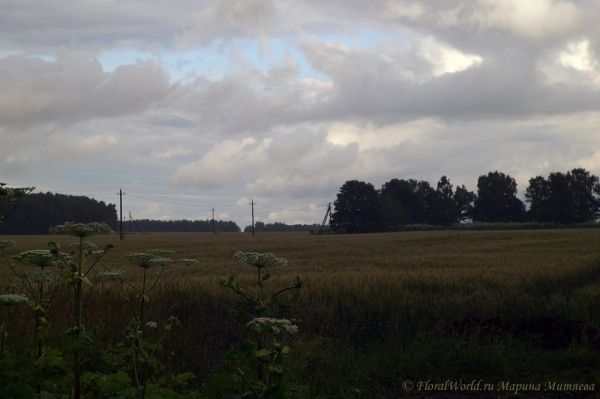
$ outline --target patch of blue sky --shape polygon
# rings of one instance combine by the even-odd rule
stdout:
[[[48,63],[52,63],[56,62],[57,58],[56,56],[53,56],[45,54],[23,54],[15,51],[5,50],[0,50],[0,59],[15,55],[19,55],[23,56],[28,59],[33,59],[35,58],[40,59]]]
[[[295,39],[273,38],[267,41],[262,42],[258,40],[249,39],[221,40],[215,41],[208,46],[184,52],[167,53],[162,55],[163,66],[168,69],[173,81],[192,79],[198,76],[214,81],[220,80],[229,75],[250,70],[268,71],[285,63],[287,57],[294,59],[297,65],[297,72],[300,78],[310,77],[325,80],[330,80],[327,76],[313,67],[299,46],[299,41]]]
[[[37,55],[30,55],[26,57],[29,58],[37,58],[43,60],[44,62],[51,63],[55,63],[57,59],[57,57],[55,56],[40,54],[35,54]]]
[[[313,67],[300,47],[300,40],[293,38],[272,38],[266,41],[251,39],[217,40],[206,46],[184,51],[174,51],[165,49],[160,55],[147,51],[140,51],[129,49],[116,49],[102,54],[97,57],[105,72],[113,72],[118,66],[134,64],[139,60],[145,61],[152,58],[163,67],[169,74],[171,82],[188,82],[200,77],[213,81],[218,81],[229,75],[250,70],[268,71],[284,64],[287,57],[293,58],[297,66],[297,72],[300,78],[314,78],[322,80],[330,80],[328,76]]]

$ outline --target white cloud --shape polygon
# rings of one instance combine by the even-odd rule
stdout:
[[[590,85],[588,84],[600,85],[600,72],[599,63],[591,49],[591,44],[589,39],[584,39],[567,44],[561,51],[553,52],[546,58],[540,60],[539,65],[540,70],[543,74],[546,81],[551,84],[564,83],[573,86]]]
[[[600,175],[598,138],[600,99],[600,29],[596,21],[600,8],[597,3],[560,0],[489,0],[373,1],[252,0],[152,2],[130,1],[46,2],[25,1],[0,3],[0,13],[6,17],[0,31],[0,180],[21,180],[20,185],[41,185],[55,191],[98,187],[109,188],[111,202],[118,187],[163,196],[127,197],[128,204],[151,218],[203,216],[214,206],[221,214],[247,224],[250,199],[282,208],[266,208],[257,216],[272,221],[321,221],[324,208],[347,179],[360,179],[379,185],[393,177],[427,179],[433,183],[443,174],[474,190],[477,176],[497,169],[517,177],[521,190],[531,176],[583,166]],[[174,203],[201,202],[195,209]],[[173,197],[170,205],[153,199]]]
[[[416,53],[432,65],[432,74],[437,77],[447,73],[451,73],[460,72],[472,67],[479,65],[483,62],[483,58],[473,54],[465,54],[454,48],[438,41],[432,37],[426,37],[421,42],[421,48]]]
[[[589,40],[582,40],[582,41],[568,45],[566,50],[560,54],[559,59],[562,65],[582,71],[593,71],[597,63],[592,57],[589,50],[590,43]]]
[[[249,176],[265,167],[267,155],[266,150],[271,142],[270,138],[258,141],[251,137],[239,141],[227,140],[215,146],[198,160],[180,168],[174,173],[171,183],[174,187],[195,187],[203,189],[210,189],[226,187],[239,179]]]

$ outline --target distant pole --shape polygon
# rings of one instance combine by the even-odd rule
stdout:
[[[124,194],[120,188],[119,193],[116,194],[120,196],[120,240],[123,240],[123,220],[122,201],[122,196],[126,194],[125,193]]]
[[[254,217],[254,207],[253,209],[254,204],[253,199],[251,203],[252,207],[252,231],[254,237],[255,234]]]
[[[214,208],[212,208],[212,222],[213,234],[215,234],[215,225],[214,212]]]
[[[132,233],[132,219],[131,212],[129,212],[129,230],[131,236]]]

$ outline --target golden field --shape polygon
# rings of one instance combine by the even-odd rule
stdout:
[[[392,300],[410,312],[431,312],[430,317],[439,321],[474,316],[528,316],[519,312],[565,313],[577,303],[596,301],[600,293],[600,229],[584,230],[501,231],[469,232],[454,231],[440,232],[410,232],[352,235],[331,235],[319,236],[291,233],[251,234],[185,234],[175,233],[128,235],[121,242],[118,235],[91,237],[100,248],[112,241],[115,246],[89,276],[94,283],[108,283],[108,279],[99,277],[98,273],[106,268],[126,270],[125,279],[134,280],[141,275],[125,258],[126,254],[158,248],[176,251],[171,259],[194,258],[200,262],[195,266],[187,267],[176,262],[167,267],[164,278],[176,271],[183,277],[172,287],[175,291],[201,292],[220,300],[231,299],[232,294],[217,284],[217,278],[235,275],[251,284],[255,270],[232,259],[235,251],[269,252],[288,259],[288,266],[271,269],[272,279],[268,282],[278,287],[290,283],[297,274],[306,282],[299,295],[318,313],[328,313],[338,307],[358,310],[374,310]],[[9,256],[28,249],[44,249],[49,240],[60,242],[62,251],[70,253],[69,243],[74,239],[64,236],[18,236],[0,238],[16,240],[17,246],[6,250]],[[2,260],[0,279],[5,283],[13,281],[6,262]]]
[[[289,260],[288,266],[269,269],[272,276],[266,283],[266,293],[290,285],[296,275],[305,281],[302,290],[289,292],[292,309],[281,317],[301,318],[300,337],[294,344],[298,351],[291,365],[300,382],[308,385],[323,397],[335,397],[349,386],[368,387],[372,392],[398,391],[403,378],[481,377],[490,374],[516,379],[567,370],[576,378],[584,374],[577,366],[586,367],[585,381],[593,381],[600,367],[595,349],[586,348],[551,354],[512,340],[482,342],[446,336],[443,329],[457,320],[489,317],[518,318],[552,317],[564,320],[584,320],[600,326],[600,229],[564,230],[522,231],[446,231],[314,236],[307,233],[235,234],[187,234],[174,233],[129,235],[121,242],[118,235],[94,237],[90,240],[100,247],[111,241],[116,245],[88,276],[95,286],[84,298],[84,323],[87,329],[94,330],[96,339],[110,344],[117,343],[124,328],[133,317],[110,281],[97,275],[106,268],[126,270],[125,280],[139,285],[141,273],[124,258],[126,254],[157,248],[176,251],[171,259],[196,258],[200,263],[187,267],[177,261],[166,267],[161,281],[175,280],[154,290],[146,306],[148,319],[160,322],[173,314],[182,321],[174,351],[180,371],[193,371],[201,381],[224,366],[223,355],[236,339],[231,308],[236,299],[232,291],[218,285],[218,278],[233,275],[244,287],[253,288],[256,270],[232,259],[236,251],[269,252]],[[59,347],[72,318],[72,294],[63,289],[46,314],[53,327],[48,342]],[[71,236],[16,236],[0,238],[14,240],[18,245],[6,251],[9,256],[30,249],[44,249],[49,240],[60,242],[62,252],[70,253]],[[30,310],[20,307],[12,318],[10,344],[32,340]],[[4,260],[0,260],[1,289],[15,280]],[[116,285],[132,298],[125,285]]]

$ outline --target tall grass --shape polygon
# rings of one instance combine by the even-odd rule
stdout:
[[[132,235],[120,242],[113,237],[99,236],[91,240],[100,247],[112,240],[116,244],[104,262],[105,268],[126,270],[126,279],[140,279],[139,270],[129,265],[124,254],[158,248],[177,251],[173,259],[196,258],[200,264],[183,269],[181,279],[155,290],[147,306],[146,320],[164,321],[173,314],[181,320],[183,326],[174,329],[168,352],[164,350],[163,361],[172,363],[178,371],[192,371],[198,376],[197,385],[226,364],[223,355],[238,338],[233,330],[232,294],[217,283],[219,277],[237,276],[236,281],[248,286],[255,280],[254,271],[231,259],[236,251],[271,252],[290,261],[288,266],[272,269],[271,285],[274,290],[288,286],[297,274],[305,280],[304,288],[289,297],[293,304],[291,316],[303,319],[293,368],[301,383],[308,384],[314,396],[333,397],[352,395],[350,388],[360,388],[364,395],[393,395],[401,393],[400,382],[406,378],[472,378],[489,376],[522,379],[561,374],[558,364],[571,364],[571,378],[587,375],[576,367],[600,370],[594,348],[572,348],[551,354],[531,342],[508,338],[483,341],[474,337],[449,335],[444,332],[452,322],[467,318],[502,317],[507,319],[549,316],[564,319],[585,320],[600,327],[600,229],[585,230],[403,232],[361,235],[257,234],[166,234]],[[96,288],[84,294],[85,328],[96,332],[97,342],[115,344],[132,317],[110,283],[96,274],[91,279]],[[73,307],[69,295],[64,293],[57,297],[48,312],[48,318],[53,327],[48,342],[60,347]],[[9,346],[31,341],[28,309],[19,307],[10,327]],[[9,255],[28,249],[45,247],[48,236],[18,237]],[[2,286],[14,281],[3,263],[0,269]],[[62,246],[68,245],[68,238],[58,237]],[[173,274],[184,267],[173,267]]]

